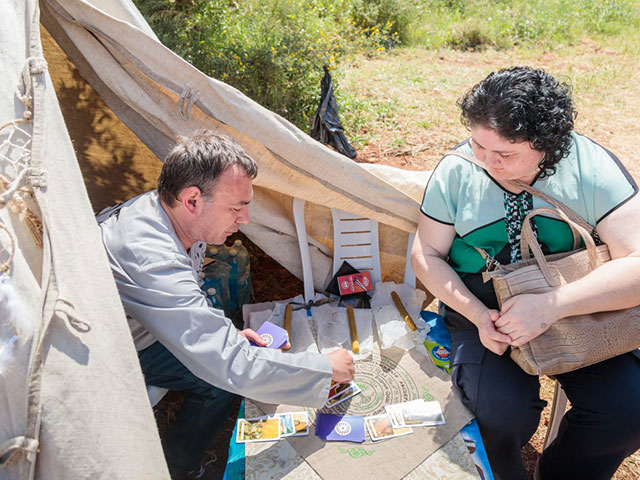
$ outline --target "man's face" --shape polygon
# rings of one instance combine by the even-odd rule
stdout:
[[[225,242],[226,238],[237,231],[240,225],[249,223],[248,205],[253,198],[252,182],[242,167],[234,165],[223,172],[219,180],[209,195],[203,197],[204,201],[195,216],[193,224],[193,237],[208,244],[219,245]]]

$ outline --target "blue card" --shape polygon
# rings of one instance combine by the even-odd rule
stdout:
[[[265,347],[268,348],[278,349],[284,346],[288,341],[288,335],[286,330],[266,320],[257,331],[257,332],[267,344]],[[257,346],[254,342],[250,342],[252,345]]]
[[[360,443],[365,441],[365,429],[363,417],[351,415],[338,415],[318,413],[316,419],[316,435],[320,438],[327,441],[340,441],[355,442]]]

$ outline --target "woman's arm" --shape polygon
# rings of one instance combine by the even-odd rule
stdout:
[[[521,345],[536,337],[542,333],[557,320],[569,316],[629,308],[640,304],[640,195],[636,195],[630,200],[621,206],[599,223],[596,229],[602,241],[608,245],[612,260],[581,279],[543,294],[527,294],[514,297],[503,304],[500,319],[495,323],[499,330],[513,338],[513,345]]]
[[[479,299],[472,294],[457,274],[445,261],[455,236],[455,231],[453,226],[440,223],[424,215],[421,215],[411,254],[412,264],[416,275],[432,294],[464,316],[478,327],[481,340],[484,346],[500,356],[507,348],[511,338],[497,331],[493,323],[498,317],[498,312],[487,308]]]

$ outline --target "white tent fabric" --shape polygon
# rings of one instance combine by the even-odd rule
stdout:
[[[0,314],[21,305],[34,330],[19,330],[0,319],[0,343],[17,337],[7,369],[0,368],[0,479],[168,478],[155,424],[125,318],[100,240],[93,213],[41,51],[37,0],[6,0],[0,22],[0,64],[4,76],[0,82],[0,173],[13,182],[0,186],[0,222],[9,232],[0,231],[0,284],[7,275],[17,298],[11,306],[0,294]],[[293,197],[307,200],[307,230],[314,246],[311,251],[316,288],[324,288],[331,268],[332,235],[329,208],[338,208],[380,221],[381,260],[384,279],[402,280],[407,233],[415,231],[419,204],[428,173],[406,172],[388,167],[364,166],[351,161],[315,141],[282,118],[265,109],[227,85],[206,76],[161,45],[130,0],[40,0],[41,21],[106,103],[159,158],[163,158],[177,135],[205,127],[230,135],[258,161],[260,170],[251,207],[252,223],[242,231],[268,254],[299,277],[302,273],[292,212]],[[42,218],[42,248],[34,241],[20,216],[5,206],[16,186],[36,218]],[[29,152],[16,160],[16,150]],[[17,247],[12,258],[9,253],[12,244]],[[3,273],[2,265],[12,268]]]
[[[146,393],[139,365],[76,159],[41,52],[39,36],[38,5],[35,1],[8,0],[0,17],[0,64],[3,77],[0,83],[0,169],[3,177],[13,181],[0,190],[2,205],[11,198],[11,189],[16,186],[33,192],[34,201],[26,194],[28,207],[43,220],[43,248],[34,242],[20,217],[7,206],[0,208],[0,223],[9,230],[1,235],[0,263],[9,262],[7,251],[12,243],[17,247],[10,263],[9,280],[15,298],[0,297],[0,341],[5,342],[12,330],[7,313],[26,316],[20,320],[32,325],[34,330],[17,329],[18,339],[0,377],[0,479],[36,479],[122,478],[163,479],[168,475],[155,423]],[[18,150],[27,151],[27,156],[16,155]],[[26,118],[30,120],[16,124],[15,120]],[[16,182],[23,171],[22,182]]]
[[[255,200],[251,207],[252,223],[241,230],[268,254],[300,278],[302,272],[292,214],[292,197],[307,200],[308,234],[316,241],[311,253],[316,288],[324,289],[331,266],[332,231],[328,208],[337,208],[375,219],[381,223],[381,256],[386,279],[402,280],[407,233],[415,231],[422,192],[429,172],[410,172],[355,163],[312,139],[287,121],[262,107],[235,89],[203,74],[159,43],[130,0],[64,0],[44,0],[42,22],[80,71],[117,115],[162,160],[177,135],[206,127],[229,135],[241,144],[259,163],[260,171],[255,183]]]

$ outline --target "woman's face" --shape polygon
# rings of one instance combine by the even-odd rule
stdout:
[[[493,130],[480,126],[475,126],[470,128],[472,146],[475,157],[484,164],[487,171],[495,180],[521,180],[527,183],[531,182],[539,172],[539,164],[543,157],[544,153],[533,149],[527,141],[521,142],[515,142],[505,139]]]

